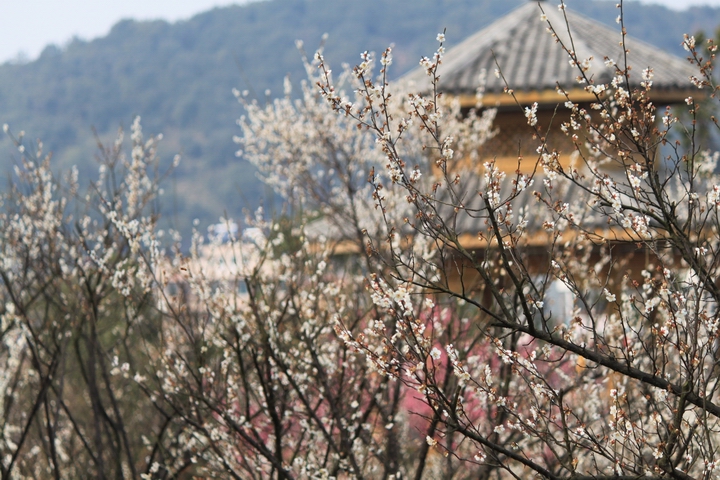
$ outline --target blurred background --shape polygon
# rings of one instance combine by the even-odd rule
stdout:
[[[258,181],[252,166],[235,155],[237,147],[231,138],[240,133],[235,121],[244,113],[231,92],[235,87],[262,103],[282,93],[282,80],[287,74],[296,85],[304,76],[301,58],[294,41],[301,39],[310,53],[320,44],[323,33],[329,33],[325,56],[337,70],[343,62],[355,64],[364,50],[381,52],[388,45],[394,44],[394,61],[391,74],[396,78],[417,65],[420,57],[434,52],[436,33],[445,29],[448,48],[528,0],[369,0],[362,2],[327,0],[273,0],[241,2],[210,0],[96,1],[86,0],[28,0],[21,2],[0,0],[0,124],[8,123],[13,133],[26,132],[25,143],[42,139],[46,150],[52,151],[55,172],[66,171],[75,164],[86,183],[97,173],[95,131],[102,142],[112,141],[119,127],[129,128],[134,116],[141,115],[145,134],[163,133],[164,138],[159,151],[163,164],[169,166],[176,153],[183,157],[180,166],[166,182],[161,204],[164,225],[175,227],[187,237],[194,219],[198,219],[201,232],[225,215],[242,221],[243,212],[264,205],[269,210],[279,210],[281,202]],[[625,1],[625,17],[629,34],[668,52],[685,56],[680,44],[684,33],[715,36],[720,19],[720,0]],[[566,0],[567,7],[618,29],[616,1]],[[0,138],[0,176],[7,177],[18,160],[15,147],[4,134]],[[553,9],[560,0],[551,0],[546,5]]]

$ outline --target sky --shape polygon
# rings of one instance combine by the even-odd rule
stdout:
[[[703,5],[716,6],[716,7],[720,6],[720,0],[638,0],[642,3],[651,4],[660,4],[665,6],[671,9],[678,10],[682,10],[687,8],[691,6],[698,6]]]
[[[19,53],[29,59],[35,59],[47,44],[65,45],[73,36],[88,40],[103,36],[108,33],[111,27],[120,20],[130,18],[143,20],[162,19],[173,21],[189,18],[196,14],[218,6],[245,3],[249,0],[42,0],[0,0],[0,63],[17,58]]]
[[[37,57],[44,47],[49,44],[64,45],[74,37],[89,40],[107,34],[111,27],[121,19],[132,18],[141,20],[152,19],[162,19],[173,21],[189,18],[196,14],[214,7],[247,2],[252,0],[55,0],[0,0],[0,63],[18,59],[31,60]],[[720,6],[720,0],[638,0],[647,3],[659,3],[674,9],[682,9],[694,5],[707,5]],[[588,1],[586,0],[565,0],[570,6],[573,1]],[[340,1],[358,1],[356,0],[336,0]]]

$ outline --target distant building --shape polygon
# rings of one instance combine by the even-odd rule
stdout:
[[[536,162],[538,141],[533,139],[522,109],[538,103],[537,119],[540,125],[547,127],[551,122],[555,127],[550,131],[553,147],[561,150],[560,163],[566,167],[575,148],[570,140],[559,129],[560,124],[569,120],[570,111],[562,106],[566,98],[557,92],[558,85],[567,93],[571,101],[590,111],[589,105],[596,97],[577,81],[578,67],[571,64],[569,56],[547,30],[550,23],[560,40],[575,51],[580,61],[591,58],[587,74],[597,84],[610,82],[615,74],[615,67],[605,62],[611,60],[624,69],[625,62],[620,27],[612,28],[567,9],[561,12],[555,2],[532,0],[504,16],[447,51],[440,67],[439,91],[460,99],[462,107],[469,108],[475,106],[477,89],[484,85],[483,106],[498,108],[495,124],[500,132],[486,144],[484,154],[489,158],[495,158],[499,169],[511,172],[517,170],[518,154],[528,159],[520,165],[523,173],[531,172]],[[698,95],[698,90],[690,86],[689,77],[697,72],[687,61],[659,49],[631,36],[626,36],[627,63],[633,67],[630,73],[631,88],[640,86],[643,69],[651,67],[653,71],[651,98],[658,106],[682,103],[687,96]],[[429,82],[424,67],[419,67],[402,79],[420,89]],[[514,91],[514,98],[506,92],[506,85]],[[503,76],[496,76],[497,69]]]
[[[552,149],[557,150],[559,164],[565,169],[578,159],[578,147],[559,127],[570,120],[570,110],[563,105],[568,99],[595,117],[600,114],[590,106],[597,98],[587,84],[578,82],[579,70],[556,39],[575,52],[579,62],[590,59],[583,67],[594,85],[610,83],[616,75],[616,64],[622,71],[626,63],[632,67],[629,73],[629,85],[621,85],[626,89],[638,88],[643,80],[643,69],[653,68],[650,98],[661,113],[663,106],[683,103],[688,96],[703,94],[688,81],[697,71],[687,60],[677,57],[630,36],[624,37],[624,53],[620,26],[612,28],[567,9],[560,10],[556,3],[532,0],[446,51],[439,69],[439,92],[458,100],[464,110],[477,107],[478,89],[482,87],[482,108],[498,108],[495,123],[498,133],[483,146],[478,165],[470,167],[482,171],[484,162],[493,160],[496,166],[510,175],[515,171],[528,175],[535,170],[539,156],[537,149],[543,142],[528,125],[525,109],[537,104],[537,120]],[[628,230],[605,223],[597,226],[597,233],[614,244],[614,256],[620,259],[609,274],[617,283],[627,270],[636,276],[647,266],[648,258],[644,249],[638,247],[638,237]],[[552,239],[533,218],[521,244],[527,255],[526,266],[532,275],[548,271],[550,243]],[[459,217],[456,224],[464,247],[475,251],[480,259],[487,254],[488,242],[476,234],[483,228],[475,217]],[[446,272],[451,283],[482,292],[488,303],[492,301],[482,279],[472,269],[459,267]],[[547,307],[566,318],[572,311],[572,293],[559,282],[548,287]],[[430,83],[425,67],[420,67],[401,78],[410,90],[421,91]],[[476,194],[472,205],[467,208],[482,208]],[[593,254],[589,261],[591,265],[599,254]],[[572,191],[567,194],[567,201],[572,202]],[[475,188],[471,185],[464,185],[469,192]],[[550,32],[549,25],[554,29],[557,39]],[[573,235],[568,232],[564,242]]]

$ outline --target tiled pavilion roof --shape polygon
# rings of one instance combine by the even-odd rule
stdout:
[[[594,57],[588,73],[596,83],[608,82],[614,74],[614,69],[605,65],[605,55],[622,67],[623,63],[620,28],[615,29],[573,12],[568,8],[562,13],[554,2],[530,1],[447,51],[440,69],[440,90],[452,95],[474,95],[482,72],[486,72],[486,93],[501,93],[506,84],[494,75],[498,64],[510,86],[515,92],[554,90],[558,82],[565,90],[581,87],[577,82],[578,69],[570,64],[569,57],[548,31],[549,20],[562,42],[569,46],[571,34],[579,60]],[[689,86],[688,77],[697,73],[686,60],[665,52],[640,40],[627,36],[628,64],[632,66],[631,81],[639,84],[643,68],[652,67],[654,71],[653,90],[687,90]],[[404,80],[419,86],[428,82],[423,66],[405,75]],[[548,20],[540,20],[543,10]],[[570,35],[566,26],[565,14],[570,28]]]

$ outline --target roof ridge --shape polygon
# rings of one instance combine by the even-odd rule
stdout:
[[[552,25],[558,38],[568,49],[573,48],[580,62],[593,57],[588,73],[596,81],[607,82],[614,74],[614,67],[605,65],[604,58],[616,56],[615,61],[622,67],[623,51],[619,41],[621,32],[574,11],[539,7],[536,2],[529,2],[505,15],[448,50],[439,69],[441,90],[453,94],[474,94],[482,71],[495,71],[497,62],[510,87],[516,90],[544,90],[554,88],[557,82],[567,89],[579,86],[576,80],[579,72],[570,59],[547,30],[545,19]],[[635,37],[626,36],[626,46],[629,50],[629,64],[644,68],[651,66],[655,70],[654,89],[688,88],[688,77],[695,73],[691,66],[680,58],[662,51]],[[420,67],[401,77],[405,84],[418,84],[427,77],[425,69]],[[486,92],[502,92],[505,86],[503,80],[488,75],[485,87]],[[630,76],[636,85],[641,81],[640,74]]]

